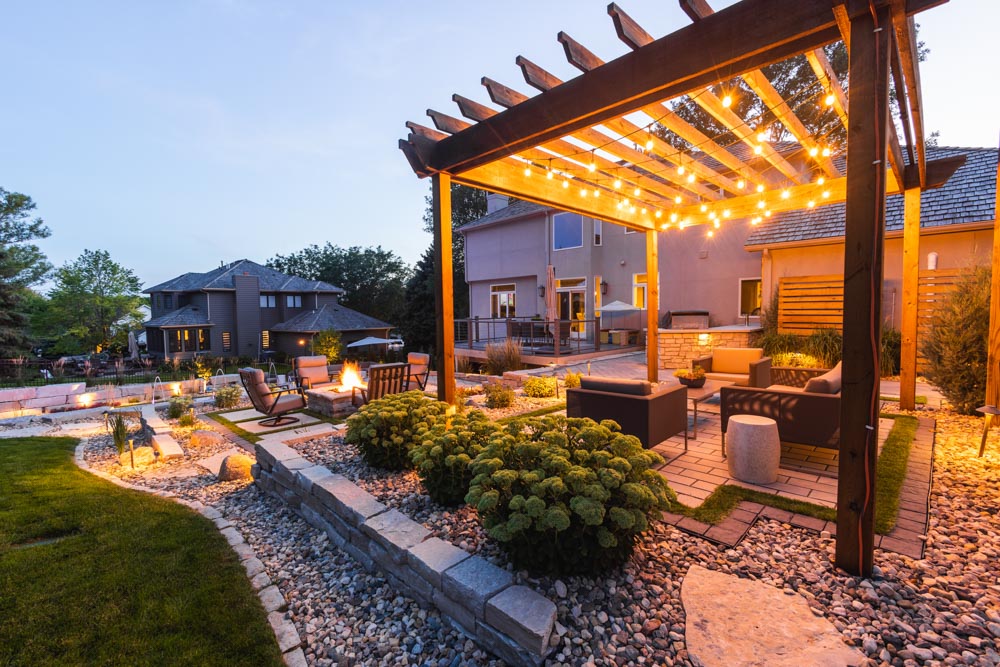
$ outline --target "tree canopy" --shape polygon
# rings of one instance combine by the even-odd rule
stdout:
[[[350,308],[392,324],[398,324],[401,320],[404,304],[406,282],[410,276],[410,267],[392,251],[377,247],[358,247],[342,248],[328,243],[323,246],[313,244],[302,250],[285,255],[277,255],[267,261],[267,265],[280,271],[308,279],[325,281],[346,290],[339,301]]]
[[[15,192],[9,192],[0,186],[0,249],[5,251],[2,270],[3,275],[1,279],[6,283],[20,287],[25,287],[40,283],[52,268],[44,253],[30,241],[49,237],[51,233],[41,218],[30,216],[37,206],[29,196]]]
[[[127,331],[141,327],[142,314],[139,308],[145,301],[140,293],[141,283],[132,271],[113,261],[107,251],[84,250],[80,257],[55,270],[54,277],[55,285],[48,294],[48,302],[35,313],[33,327],[36,331],[45,332],[54,340],[53,351],[61,353],[77,354],[113,348],[121,349],[127,346]]]

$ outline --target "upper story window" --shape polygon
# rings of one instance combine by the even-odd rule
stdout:
[[[173,305],[173,294],[163,294],[163,305],[164,309],[168,310],[172,310],[174,306]]]
[[[593,246],[602,246],[602,238],[603,224],[601,220],[593,220]]]
[[[276,296],[272,294],[273,295],[268,295],[260,294],[260,308],[276,308]]]
[[[302,299],[301,295],[286,295],[286,307],[291,308],[302,308]]]
[[[630,229],[632,228],[625,227],[625,235],[637,233],[635,229]]]
[[[491,318],[501,318],[515,317],[515,304],[516,286],[513,284],[503,284],[499,285],[491,285],[490,290]]]
[[[633,275],[633,306],[640,309],[646,309],[647,281],[647,273],[638,273]]]
[[[582,247],[583,243],[583,231],[582,218],[579,214],[571,213],[558,213],[553,218],[553,249],[558,250]]]

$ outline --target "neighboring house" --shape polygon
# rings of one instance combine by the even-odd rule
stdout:
[[[645,327],[646,291],[645,235],[617,225],[521,201],[508,205],[505,196],[488,195],[488,215],[459,229],[465,236],[466,278],[470,293],[470,316],[492,318],[545,316],[546,265],[554,266],[559,318],[592,320],[601,315],[601,305],[620,300],[640,309],[631,313],[606,313],[602,325]],[[759,308],[760,253],[748,253],[742,248],[751,225],[734,221],[707,238],[703,228],[694,227],[658,235],[660,275],[660,312],[697,309],[710,311],[712,325],[735,324]]]
[[[991,260],[995,216],[998,150],[994,148],[964,148],[928,147],[927,159],[932,160],[964,154],[968,158],[943,187],[921,193],[920,269],[958,269],[975,264],[987,263]],[[768,222],[754,229],[743,244],[747,251],[762,254],[763,297],[768,302],[781,278],[843,274],[845,214],[844,204],[832,205],[777,214]],[[883,319],[900,328],[902,264],[903,195],[887,197],[886,229],[882,295]]]
[[[264,352],[280,352],[295,356],[308,353],[312,335],[322,330],[333,329],[339,331],[345,344],[368,336],[386,337],[392,325],[339,305],[338,298],[345,290],[327,283],[288,275],[243,258],[206,273],[188,273],[145,290],[150,296],[152,316],[145,324],[148,351],[155,356],[169,358],[190,358],[198,355],[259,357]]]

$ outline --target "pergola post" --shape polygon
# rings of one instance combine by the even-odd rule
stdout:
[[[987,381],[985,403],[989,405],[997,406],[1000,401],[1000,162],[998,162],[997,173],[997,180],[996,207],[994,211],[994,224],[993,235],[990,316],[988,347]],[[987,415],[987,420],[992,419]]]
[[[435,273],[435,306],[437,326],[436,338],[437,391],[439,400],[452,404],[455,398],[454,312],[453,291],[452,217],[451,202],[451,177],[444,173],[437,173],[432,176]]]
[[[871,13],[868,3],[855,2],[850,22],[850,80],[847,181],[844,272],[843,381],[840,419],[841,431],[838,483],[836,565],[854,575],[870,576],[872,572],[874,545],[873,523],[878,432],[880,332],[888,125],[888,76],[892,27],[888,7]]]
[[[657,233],[654,229],[646,232],[647,321],[646,351],[647,361],[647,379],[651,382],[658,382],[658,352],[659,286]]]
[[[901,331],[900,392],[900,408],[906,410],[915,410],[919,287],[920,229],[921,201],[921,191],[918,186],[904,190],[904,220]]]

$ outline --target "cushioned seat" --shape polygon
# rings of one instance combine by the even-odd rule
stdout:
[[[306,402],[301,390],[284,388],[272,391],[266,381],[263,370],[252,368],[244,368],[239,370],[241,381],[252,404],[255,409],[271,418],[257,422],[263,426],[280,426],[298,422],[298,418],[285,415],[290,411],[305,408]]]
[[[307,356],[295,357],[292,363],[295,380],[300,390],[312,389],[324,386],[338,384],[330,376],[326,355]]]
[[[637,436],[645,448],[652,447],[676,434],[683,432],[685,446],[687,450],[687,388],[679,384],[671,384],[655,388],[648,381],[620,379],[594,376],[583,376],[580,387],[567,389],[567,417],[586,417],[598,421],[609,419],[619,424],[623,433]]]
[[[771,361],[770,357],[763,357],[763,348],[731,348],[719,347],[713,349],[712,354],[694,359],[691,363],[691,367],[700,366],[704,369],[708,379],[726,382],[731,382],[741,386],[764,387],[770,385],[770,371]]]

